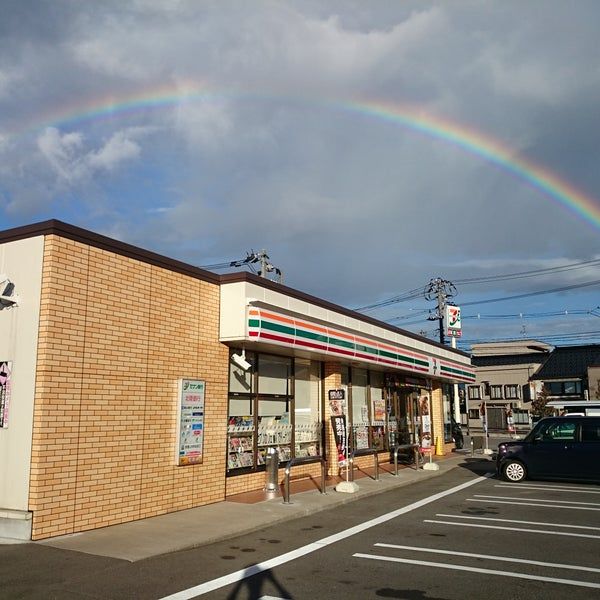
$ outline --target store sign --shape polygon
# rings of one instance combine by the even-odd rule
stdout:
[[[460,307],[447,305],[446,308],[445,322],[446,324],[446,331],[448,336],[457,337],[461,337],[462,333],[461,316],[461,311]]]
[[[331,415],[334,416],[343,415],[345,412],[345,389],[332,389],[328,391],[328,392]]]
[[[9,408],[11,392],[11,362],[7,361],[0,362],[0,428],[8,429],[8,424]]]
[[[204,421],[205,397],[205,382],[201,380],[185,379],[180,379],[178,388],[177,443],[176,465],[182,466],[202,463],[203,455]]]

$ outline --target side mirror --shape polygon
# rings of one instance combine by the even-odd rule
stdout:
[[[541,434],[537,433],[533,436],[532,442],[539,442],[543,439]]]

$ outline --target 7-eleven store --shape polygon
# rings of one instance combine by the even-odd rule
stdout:
[[[451,451],[451,385],[475,380],[468,355],[306,294],[244,272],[220,276],[55,220],[0,232],[0,271],[14,301],[0,308],[1,419],[0,424],[0,536],[41,538],[86,530],[221,501],[234,494],[264,488],[267,449],[276,449],[280,460],[279,482],[283,480],[283,467],[292,457],[306,459],[293,471],[294,477],[317,476],[324,457],[330,476],[339,474],[338,455],[329,417],[341,412],[346,416],[350,451],[378,451],[380,462],[388,460],[395,445],[408,443],[437,444],[446,452]],[[373,456],[361,456],[355,463],[362,467],[372,465]]]

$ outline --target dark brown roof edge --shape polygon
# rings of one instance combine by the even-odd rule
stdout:
[[[168,269],[172,271],[188,275],[217,285],[221,284],[219,275],[138,247],[54,219],[34,224],[15,228],[0,232],[0,243],[12,241],[43,235],[57,235],[101,249]]]
[[[356,319],[431,345],[468,357],[468,353],[436,342],[325,300],[247,272],[243,272],[220,275],[108,237],[58,220],[53,219],[46,221],[19,227],[0,232],[0,243],[20,240],[41,235],[56,235],[132,258],[219,285],[228,283],[243,282],[253,283],[261,286],[345,315]]]

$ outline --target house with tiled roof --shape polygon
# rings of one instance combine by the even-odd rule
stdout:
[[[481,343],[472,345],[471,366],[475,367],[476,381],[466,386],[466,394],[470,428],[484,427],[481,417],[481,407],[485,405],[488,428],[495,430],[508,430],[507,417],[512,415],[517,428],[528,428],[531,402],[536,393],[530,378],[546,360],[552,351],[553,346],[531,339],[519,339],[510,341]]]
[[[600,344],[558,347],[555,348],[541,367],[529,378],[538,393],[544,387],[548,390],[550,401],[565,400],[600,400]]]

